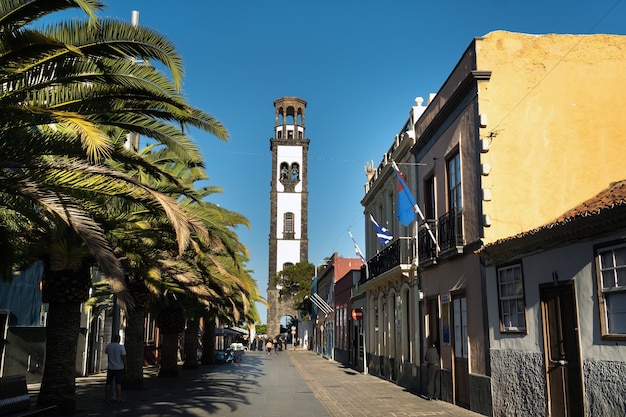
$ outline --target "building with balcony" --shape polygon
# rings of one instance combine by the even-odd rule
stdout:
[[[409,117],[394,139],[390,148],[376,168],[371,164],[366,167],[368,179],[365,196],[361,202],[365,209],[366,218],[366,252],[368,257],[365,281],[360,288],[365,294],[365,311],[366,353],[368,373],[399,383],[412,390],[420,390],[419,372],[421,353],[421,334],[419,318],[419,290],[416,265],[417,255],[413,228],[406,228],[398,221],[395,201],[397,194],[396,176],[391,168],[392,159],[403,168],[411,165],[413,158],[410,151],[415,144],[414,125],[426,108],[422,98],[416,98],[416,105],[410,109]],[[370,215],[394,237],[391,241],[383,245],[378,238],[369,217]],[[408,176],[407,181],[411,182],[412,178]]]
[[[368,317],[369,330],[379,334],[367,344],[369,371],[408,387],[423,390],[423,349],[428,339],[440,345],[442,399],[490,416],[501,392],[493,389],[494,363],[490,355],[490,329],[501,324],[490,321],[485,262],[477,252],[485,245],[537,228],[604,189],[609,183],[626,178],[626,166],[620,161],[626,147],[623,137],[626,120],[621,114],[621,93],[626,86],[624,73],[626,37],[614,35],[531,35],[498,31],[473,40],[436,95],[430,97],[427,107],[417,117],[411,116],[377,168],[371,167],[362,206],[394,234],[394,241],[380,248],[373,229],[366,223],[366,247],[369,274],[365,285],[369,308],[377,311]],[[396,218],[397,185],[391,161],[398,164],[424,217],[405,228]]]

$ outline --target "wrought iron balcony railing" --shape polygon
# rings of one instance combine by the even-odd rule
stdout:
[[[433,240],[429,232],[429,228],[436,240],[438,239],[437,222],[435,219],[428,219],[426,222],[420,225],[418,233],[418,253],[419,263],[422,264],[428,262],[434,262],[438,254],[437,251],[437,245]],[[428,228],[425,226],[428,225]]]
[[[462,221],[462,210],[453,209],[438,219],[438,234],[439,244],[441,251],[444,251],[458,247],[462,247],[464,243]]]
[[[373,279],[387,271],[391,270],[401,265],[410,264],[413,262],[415,254],[414,245],[414,239],[409,237],[401,237],[396,239],[386,246],[377,254],[367,262],[368,268],[369,280]]]

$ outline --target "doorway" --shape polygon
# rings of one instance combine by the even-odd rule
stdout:
[[[467,300],[464,293],[453,297],[454,337],[454,388],[456,404],[469,407],[470,403],[469,386],[469,348],[467,326]]]
[[[573,283],[569,282],[565,284],[540,286],[540,291],[543,331],[546,380],[548,405],[548,416],[553,417],[575,417],[584,415],[584,407],[578,331],[577,312]]]
[[[427,304],[428,312],[427,323],[428,327],[427,332],[427,338],[430,343],[440,342],[439,331],[440,327],[439,300],[437,296],[433,298],[429,298]],[[429,343],[425,348],[426,350],[429,346]]]

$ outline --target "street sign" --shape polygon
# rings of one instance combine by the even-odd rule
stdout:
[[[352,310],[352,318],[355,320],[362,320],[363,318],[363,310],[360,308],[356,308]]]

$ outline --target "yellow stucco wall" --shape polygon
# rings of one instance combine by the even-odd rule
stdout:
[[[491,190],[491,201],[483,201],[483,212],[491,218],[492,226],[485,229],[485,243],[520,233],[547,223],[605,188],[612,182],[626,178],[626,113],[624,106],[626,87],[626,36],[610,35],[529,35],[499,31],[490,33],[476,41],[478,70],[492,71],[491,80],[479,84],[479,113],[487,115],[487,126],[480,129],[480,137],[489,141],[489,151],[481,155],[481,163],[491,165],[490,174],[482,177],[482,188]]]

